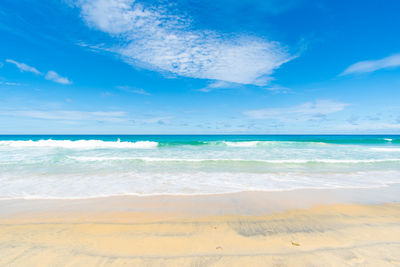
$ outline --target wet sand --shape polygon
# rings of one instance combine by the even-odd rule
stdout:
[[[0,200],[0,266],[393,266],[400,265],[400,205],[398,201],[398,187],[370,190],[300,190],[289,192],[251,192],[223,195],[198,196],[118,197],[81,200]]]

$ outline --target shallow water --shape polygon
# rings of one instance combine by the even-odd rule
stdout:
[[[203,194],[224,193],[254,190],[272,191],[302,188],[363,188],[380,187],[395,183],[400,183],[400,136],[382,135],[376,136],[336,135],[323,135],[239,136],[207,135],[175,136],[170,135],[158,136],[62,136],[0,136],[0,198],[81,198],[116,195],[192,194]]]

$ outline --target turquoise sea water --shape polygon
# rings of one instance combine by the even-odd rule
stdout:
[[[2,135],[0,139],[0,198],[82,198],[117,195],[192,194],[226,193],[253,190],[271,191],[304,188],[356,188],[381,187],[400,182],[400,135],[247,135],[137,135],[133,136],[121,135],[102,135],[8,136]]]

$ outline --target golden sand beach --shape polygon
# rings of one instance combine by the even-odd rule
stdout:
[[[80,200],[10,200],[1,202],[0,233],[0,266],[391,266],[400,265],[400,204],[351,204],[343,198],[337,200],[338,204],[332,204],[328,197],[318,205],[307,201],[305,194],[317,196],[321,195],[330,196],[328,191],[317,191],[311,192],[306,190],[301,193],[270,193],[252,192],[215,196],[177,197],[167,196],[142,198],[138,197],[122,197]],[[289,203],[290,196],[304,196],[304,208],[285,206],[262,214],[261,210],[273,205],[279,197],[283,203]],[[244,212],[246,204],[249,212]],[[260,204],[255,207],[256,199]]]

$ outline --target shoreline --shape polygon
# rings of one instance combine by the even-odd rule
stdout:
[[[27,215],[33,216],[37,213],[66,213],[75,212],[79,213],[120,212],[137,212],[183,214],[192,216],[233,215],[265,215],[292,209],[305,209],[320,205],[345,204],[371,204],[400,203],[400,184],[394,184],[390,186],[375,188],[299,189],[283,191],[247,191],[234,193],[197,195],[166,195],[136,196],[132,195],[122,196],[114,196],[74,199],[6,199],[0,200],[0,220],[16,217],[21,218]]]
[[[158,193],[150,194],[130,193],[124,194],[104,195],[81,197],[43,197],[39,196],[31,197],[6,197],[0,198],[0,202],[2,201],[21,200],[74,200],[97,199],[103,199],[121,197],[138,197],[142,198],[153,197],[201,197],[225,195],[230,195],[248,193],[263,193],[267,194],[272,193],[291,192],[302,191],[315,191],[320,190],[325,191],[348,190],[379,190],[384,188],[399,187],[400,189],[400,183],[389,183],[381,186],[368,186],[362,187],[358,186],[350,187],[345,186],[341,187],[333,187],[329,188],[323,187],[302,187],[286,189],[256,190],[230,191],[232,192],[203,193]]]

